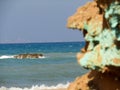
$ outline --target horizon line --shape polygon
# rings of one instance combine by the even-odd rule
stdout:
[[[76,42],[86,42],[84,40],[82,41],[56,41],[48,42],[50,41],[46,42],[0,42],[0,44],[26,44],[39,43],[63,43]]]

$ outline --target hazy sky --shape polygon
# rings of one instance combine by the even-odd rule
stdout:
[[[66,28],[67,18],[75,13],[77,8],[82,5],[86,3],[87,1],[91,1],[89,0],[0,0],[0,43],[12,43],[31,42],[53,42],[72,41],[79,41],[83,40],[81,32],[77,30],[73,30],[69,29]]]

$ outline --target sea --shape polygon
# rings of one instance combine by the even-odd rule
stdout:
[[[48,43],[26,43],[4,44],[0,44],[0,90],[35,90],[35,88],[37,88],[36,90],[42,90],[62,88],[67,88],[70,83],[75,80],[75,78],[87,72],[87,70],[81,67],[77,62],[76,57],[76,53],[81,51],[79,50],[84,47],[85,43],[86,42],[50,42]],[[42,54],[44,55],[44,58],[30,59],[18,59],[14,58],[15,55],[24,54],[29,54],[33,53]]]

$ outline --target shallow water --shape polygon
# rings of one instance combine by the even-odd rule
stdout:
[[[43,86],[41,85],[48,87],[52,86],[56,87],[58,85],[63,85],[63,87],[67,86],[69,82],[73,81],[77,76],[81,75],[86,72],[88,71],[80,67],[77,62],[75,57],[77,52],[79,52],[80,48],[81,48],[84,46],[84,42],[64,42],[62,43],[38,43],[20,44],[0,44],[0,83],[0,87],[4,86],[9,88],[12,87],[28,88],[32,88],[33,85],[37,85],[39,87]],[[42,53],[45,57],[46,58],[32,59],[16,59],[11,56],[13,56],[22,53]]]

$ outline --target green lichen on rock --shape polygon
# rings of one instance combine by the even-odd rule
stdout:
[[[120,45],[120,0],[95,0],[91,2],[78,9],[77,14],[76,12],[73,16],[69,18],[68,25],[69,28],[81,30],[85,39],[86,43],[84,48],[81,49],[81,52],[77,53],[77,59],[79,64],[83,67],[87,69],[91,69],[91,72],[76,79],[75,82],[72,83],[68,89],[69,90],[120,90]]]
[[[104,16],[106,21],[107,21],[108,27],[107,29],[106,27],[102,29],[98,27],[96,27],[95,30],[90,30],[95,28],[92,28],[95,27],[96,23],[100,23],[98,22],[90,24],[86,24],[85,23],[84,28],[87,32],[87,34],[85,36],[85,40],[89,42],[87,50],[88,52],[85,53],[84,57],[82,57],[79,61],[79,62],[83,67],[93,69],[99,69],[97,68],[101,69],[105,67],[106,66],[120,66],[120,3],[116,1],[116,2],[111,3],[111,4],[105,11],[105,12]],[[98,49],[97,47],[99,47],[99,51]],[[97,35],[96,33],[97,31]]]
[[[87,24],[88,23],[84,23],[84,30],[88,30],[87,31],[91,36],[95,36],[101,33],[102,31],[102,27],[97,27],[99,26],[103,26],[101,24],[103,23],[99,22],[96,22],[93,24],[92,20],[91,22]]]
[[[109,21],[109,22],[111,26],[111,28],[116,28],[117,25],[120,24],[120,3],[116,1],[117,2],[112,3],[109,8],[108,7],[105,11],[106,13],[105,14],[105,18],[110,20]]]

